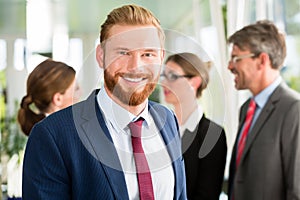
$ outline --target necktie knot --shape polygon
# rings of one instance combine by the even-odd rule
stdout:
[[[248,112],[254,112],[256,108],[256,103],[254,99],[252,98],[250,101],[249,105]]]
[[[142,125],[144,120],[141,116],[139,119],[133,122],[131,122],[130,121],[129,126],[131,133],[131,135],[134,137],[136,137],[140,138],[141,137],[141,133]]]

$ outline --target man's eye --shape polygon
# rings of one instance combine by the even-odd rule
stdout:
[[[151,57],[155,56],[154,53],[144,53],[144,56],[147,57]]]
[[[119,51],[118,53],[121,55],[128,55],[128,51]]]

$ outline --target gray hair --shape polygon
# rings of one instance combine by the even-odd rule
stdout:
[[[257,56],[263,52],[267,53],[269,56],[271,61],[271,65],[273,69],[280,69],[283,64],[284,60],[286,56],[286,49],[285,38],[284,36],[271,21],[266,20],[262,20],[255,23],[256,24],[251,24],[246,26],[229,37],[228,42],[233,44],[242,50],[249,50]]]

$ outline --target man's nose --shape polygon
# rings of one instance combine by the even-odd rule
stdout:
[[[143,63],[141,59],[141,57],[139,53],[135,52],[136,53],[132,53],[130,57],[130,59],[128,65],[128,70],[136,70],[143,65]]]
[[[234,69],[233,63],[234,62],[230,61],[228,63],[227,69],[231,71],[233,70],[231,69]]]

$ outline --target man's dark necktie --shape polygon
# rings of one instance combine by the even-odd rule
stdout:
[[[139,188],[140,200],[154,200],[154,195],[151,175],[147,160],[142,146],[141,138],[141,134],[142,124],[144,120],[143,118],[139,118],[137,121],[129,123],[129,127],[131,132],[132,145],[135,162]]]

